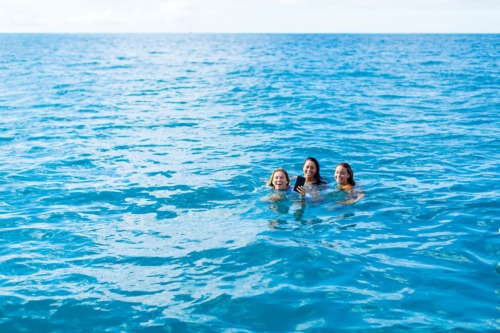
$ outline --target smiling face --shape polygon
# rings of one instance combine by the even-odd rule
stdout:
[[[280,171],[275,171],[272,178],[272,183],[274,187],[275,190],[284,190],[288,189],[289,185],[289,180],[284,172]]]
[[[339,185],[344,186],[350,183],[348,181],[351,176],[347,169],[344,166],[340,165],[336,167],[335,174],[335,179]]]
[[[305,177],[307,182],[310,183],[315,183],[316,181],[317,180],[313,177],[315,176],[317,172],[317,168],[315,163],[314,162],[310,160],[306,160],[303,166],[304,177]]]

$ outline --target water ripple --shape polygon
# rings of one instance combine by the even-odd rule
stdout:
[[[0,331],[79,332],[91,331],[177,332],[265,332],[302,331],[320,332],[457,331],[485,332],[498,330],[498,223],[499,125],[497,106],[499,36],[495,35],[14,35],[0,35],[0,71],[5,82],[0,85],[0,243]],[[341,205],[342,196],[335,194],[321,202],[262,202],[269,190],[264,183],[276,167],[285,167],[292,177],[302,174],[302,162],[307,155],[319,158],[322,174],[333,192],[335,164],[349,161],[367,197],[353,205]]]

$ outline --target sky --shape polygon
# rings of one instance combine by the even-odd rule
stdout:
[[[0,33],[32,32],[37,33],[230,33],[500,33],[500,0],[0,0]]]

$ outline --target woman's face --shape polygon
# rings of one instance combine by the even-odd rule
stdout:
[[[310,160],[308,160],[304,163],[303,168],[304,176],[308,182],[314,180],[314,176],[317,172],[317,170],[316,166],[314,162]]]
[[[289,183],[284,172],[280,171],[276,171],[273,176],[273,181],[274,189],[277,190],[285,190],[289,187]]]
[[[350,176],[347,169],[344,167],[340,165],[338,166],[337,166],[335,171],[335,175],[334,177],[338,184],[340,185],[344,185],[348,184],[348,180],[350,177]]]

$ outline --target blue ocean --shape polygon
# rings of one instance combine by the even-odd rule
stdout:
[[[444,332],[497,332],[500,328],[500,35],[209,34],[1,34],[0,43],[0,332]],[[292,178],[303,174],[302,166],[306,157],[316,157],[331,193],[320,200],[265,200],[273,191],[266,183],[275,168],[285,168]],[[353,204],[345,204],[343,192],[335,191],[334,168],[341,162],[349,162],[366,197]]]

